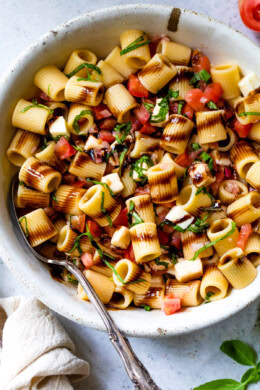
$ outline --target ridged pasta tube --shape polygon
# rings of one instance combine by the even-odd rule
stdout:
[[[190,60],[191,53],[191,49],[187,46],[166,40],[167,39],[162,39],[157,46],[156,52],[165,55],[169,60],[171,62],[175,64],[184,65],[188,65],[188,64]]]
[[[124,79],[124,78],[118,71],[102,60],[100,61],[99,61],[97,65],[100,69],[102,73],[102,81],[105,87],[108,88],[113,85],[115,84],[119,84],[123,83]]]
[[[258,123],[253,124],[253,125],[247,136],[250,139],[259,143],[260,143],[260,122]]]
[[[97,294],[99,298],[104,304],[108,304],[112,297],[114,290],[114,283],[107,277],[99,273],[95,272],[91,270],[85,270],[87,271],[83,271],[83,272],[85,276],[92,286]],[[78,297],[83,300],[89,300],[87,295],[84,291],[82,287],[79,282],[78,287]]]
[[[220,258],[218,266],[219,269],[223,274],[232,286],[232,287],[236,289],[240,289],[244,288],[253,282],[256,277],[257,273],[256,269],[250,261],[245,257],[241,248],[235,247],[227,252]]]
[[[228,216],[233,219],[238,226],[242,226],[244,224],[251,223],[260,218],[260,195],[257,191],[253,191],[240,198],[228,206],[227,211]]]
[[[148,44],[142,46],[130,51],[127,53],[123,54],[126,64],[135,69],[139,69],[144,67],[149,61],[151,57],[149,48]],[[134,29],[132,30],[127,30],[120,34],[120,41],[122,49],[123,50],[124,49],[138,39],[138,38],[143,37],[142,42],[148,41],[147,40],[147,36],[143,31]]]
[[[88,130],[93,126],[94,122],[94,118],[93,113],[90,107],[85,105],[81,104],[72,103],[70,106],[68,116],[68,127],[70,132],[74,134],[82,135],[86,135],[88,134]]]
[[[134,226],[130,229],[133,248],[134,253],[135,257],[137,263],[141,263],[145,262],[150,261],[160,256],[161,252],[160,246],[157,234],[156,223],[147,222],[146,223],[142,223]]]
[[[168,153],[165,153],[160,161],[160,163],[173,164],[176,175],[178,179],[184,175],[185,173],[186,168],[182,167],[175,162],[173,157],[172,154]]]
[[[202,213],[200,209],[202,207],[210,207],[211,203],[211,198],[206,194],[202,192],[198,192],[198,188],[194,185],[187,185],[181,190],[177,198],[176,203],[178,205],[183,206],[183,209],[189,213],[190,213],[195,216],[197,216],[201,214]]]
[[[120,54],[120,49],[117,45],[105,59],[104,62],[109,65],[122,75],[124,79],[128,79],[131,74],[135,73],[135,69],[131,67],[126,63],[124,54],[122,57]]]
[[[92,64],[95,65],[97,61],[97,59],[96,55],[92,52],[88,50],[84,49],[80,49],[78,50],[74,50],[71,54],[68,60],[64,69],[64,74],[68,74],[75,70],[76,68],[84,63]],[[87,77],[89,71],[90,74],[92,70],[88,68],[84,68],[79,71],[75,74],[79,77]]]
[[[218,145],[217,150],[218,150],[222,152],[229,151],[232,147],[237,141],[237,136],[234,132],[234,131],[227,127],[226,128],[227,138],[224,140],[218,142]]]
[[[109,306],[110,306],[117,309],[125,309],[130,305],[134,298],[134,294],[133,292],[126,289],[127,288],[115,286],[113,294],[111,299],[109,302]]]
[[[115,273],[113,273],[113,279],[114,283],[118,286],[123,286],[134,293],[143,294],[147,292],[151,284],[151,274],[145,272],[136,264],[127,259],[123,259],[116,262],[115,269],[118,275],[121,277],[125,284],[123,285],[121,281],[120,281]]]
[[[28,186],[45,193],[50,193],[54,191],[59,185],[62,179],[60,172],[56,171],[51,167],[41,162],[33,157],[31,157],[25,161],[20,170],[19,175],[19,180],[23,182]]]
[[[209,228],[207,232],[208,238],[209,236],[210,241],[214,241],[223,237],[227,234],[232,230],[232,219],[228,218],[224,218],[226,219],[217,220],[212,223]],[[216,250],[218,255],[221,256],[226,252],[231,249],[235,247],[238,239],[239,233],[237,228],[236,228],[233,233],[226,238],[221,240],[214,245],[215,250]]]
[[[214,83],[220,83],[224,91],[223,94],[223,98],[226,99],[230,99],[235,98],[240,95],[240,91],[238,86],[238,82],[240,81],[239,67],[235,64],[220,64],[222,65],[218,65],[211,68],[211,73],[212,79]]]
[[[106,167],[106,163],[100,163],[98,164],[93,161],[89,155],[83,152],[77,152],[70,165],[68,171],[73,174],[80,177],[87,178],[92,178],[96,180],[100,181],[102,177],[104,174]]]
[[[18,130],[13,138],[9,147],[7,151],[7,156],[10,162],[16,166],[21,167],[25,160],[34,155],[39,145],[40,141],[40,136],[27,131]]]
[[[193,122],[187,118],[181,115],[174,114],[170,116],[170,120],[164,129],[161,139],[160,144],[161,148],[171,153],[179,154],[183,153],[188,143],[191,132],[194,126]]]
[[[66,225],[60,230],[57,245],[57,249],[62,252],[69,252],[72,248],[74,244],[75,240],[78,235],[76,232],[71,229],[69,225]]]
[[[151,309],[161,309],[164,296],[165,288],[166,287],[150,287],[150,289],[144,294],[135,294],[134,298],[134,302],[135,306],[143,306],[147,305],[151,307]]]
[[[207,243],[209,242],[208,239],[207,235],[204,233],[198,233],[196,234],[192,232],[188,231],[181,233],[181,239],[184,258],[187,260],[192,259],[196,251],[203,247]],[[211,256],[213,255],[213,251],[212,247],[210,247],[201,252],[198,256],[198,258],[202,258]]]
[[[55,141],[50,141],[44,149],[35,154],[35,157],[40,161],[47,164],[62,173],[63,173],[67,170],[68,166],[68,165],[65,161],[58,158],[55,152],[55,145],[56,145]]]
[[[242,113],[247,112],[253,112],[260,113],[260,93],[256,93],[258,94],[251,94],[241,99],[236,103],[235,110],[237,119],[243,124],[245,124],[254,123],[259,121],[259,115],[241,115]]]
[[[251,146],[245,141],[240,141],[233,146],[230,153],[230,156],[235,168],[239,175],[240,176],[244,179],[246,179],[246,176],[249,170],[253,164],[259,160],[257,155]]]
[[[34,78],[34,84],[46,94],[54,101],[64,101],[65,99],[64,92],[66,84],[68,79],[56,66],[52,65],[48,65],[40,69],[36,74]]]
[[[128,213],[129,212],[131,201],[134,205],[134,209],[137,213],[143,220],[145,222],[150,222],[155,223],[155,216],[153,206],[150,195],[148,194],[145,194],[136,196],[130,198],[126,201],[126,205],[128,209]],[[132,217],[132,223],[136,222],[135,221],[134,217]]]
[[[200,288],[200,293],[203,299],[207,299],[206,298],[210,293],[210,301],[216,301],[222,299],[226,296],[228,290],[228,286],[229,284],[227,280],[220,270],[218,268],[216,265],[210,265],[212,266],[207,266],[207,267],[203,275]]]
[[[245,248],[244,251],[244,253],[253,264],[254,266],[254,261],[256,257],[260,258],[260,237],[259,233],[252,233],[249,237]]]
[[[160,139],[158,138],[153,138],[143,134],[139,132],[135,132],[135,142],[134,147],[130,154],[130,157],[135,159],[140,157],[148,152],[151,152],[160,147]]]
[[[55,197],[52,201],[52,206],[57,212],[72,215],[78,215],[83,214],[83,213],[79,207],[79,202],[82,197],[85,193],[87,189],[79,188],[67,185],[60,185],[60,186],[55,193]]]
[[[235,201],[238,198],[247,194],[248,193],[248,189],[246,185],[241,182],[237,180],[225,180],[220,184],[218,194],[219,198],[223,204],[228,205]],[[229,191],[229,187],[231,190],[234,186],[239,189],[239,193],[235,194],[233,192]]]
[[[254,188],[259,191],[260,191],[260,161],[259,161],[255,163],[249,168],[249,169],[246,176],[246,181]]]
[[[191,307],[200,305],[202,299],[200,295],[200,284],[201,284],[200,280],[197,280],[186,283],[181,283],[174,279],[168,279],[166,283],[166,295],[173,295],[174,298],[180,298],[181,300],[181,305],[184,307]]]
[[[178,189],[177,178],[175,172],[174,166],[171,164],[161,164],[154,165],[154,166],[148,169],[147,173],[149,186],[150,187],[151,197],[153,202],[158,204],[163,203],[171,202],[175,200],[178,194]]]
[[[35,190],[26,187],[26,186],[19,184],[18,189],[16,197],[16,206],[19,208],[25,208],[29,207],[34,208],[44,208],[49,206],[50,200],[50,194],[48,193],[39,192]]]
[[[119,123],[127,122],[130,118],[130,111],[139,105],[134,98],[123,84],[115,84],[107,89],[105,95],[105,99],[109,109],[112,113],[117,119]]]
[[[78,103],[87,105],[92,106],[96,106],[100,104],[103,98],[104,92],[104,86],[102,82],[94,81],[83,80],[77,76],[72,76],[68,81],[65,88],[65,99],[70,102]]]
[[[197,129],[199,144],[204,144],[216,142],[226,140],[227,136],[227,133],[224,126],[223,116],[224,112],[222,109],[217,111],[210,111],[196,112],[196,117]]]
[[[170,90],[175,91],[179,91],[179,93],[178,97],[173,99],[174,100],[184,100],[187,94],[193,87],[190,83],[190,81],[194,73],[193,69],[191,67],[183,66],[176,66],[177,73],[170,83],[169,88]]]
[[[121,194],[121,195],[123,198],[127,198],[132,195],[136,191],[137,185],[134,181],[132,177],[130,175],[131,168],[126,168],[123,173],[120,179],[121,179],[121,181],[124,186],[124,188]]]

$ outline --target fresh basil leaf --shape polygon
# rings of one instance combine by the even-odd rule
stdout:
[[[24,113],[30,109],[35,107],[42,108],[43,108],[49,111],[49,115],[53,114],[54,110],[50,109],[48,106],[38,103],[36,99],[32,99],[32,104],[25,107],[19,112]]]
[[[71,72],[68,74],[65,75],[69,78],[70,78],[80,71],[81,70],[85,68],[87,68],[91,69],[95,71],[99,74],[102,75],[102,73],[101,69],[97,66],[92,64],[86,63],[82,63]]]
[[[49,82],[48,87],[47,93],[49,97],[50,95],[51,84]]]
[[[186,102],[179,102],[178,105],[177,114],[180,114],[181,116],[181,112],[183,107],[185,103]]]
[[[119,169],[118,173],[121,178],[122,173],[123,163],[124,165],[126,154],[128,151],[128,149],[124,149],[121,153],[119,159]]]
[[[89,178],[86,179],[86,180],[93,183],[93,184],[97,184],[101,185],[107,189],[112,197],[116,197],[114,196],[116,195],[107,184],[102,182],[93,180]]]
[[[19,221],[20,226],[23,220],[25,221],[25,232],[24,232],[26,237],[28,238],[29,236],[29,234],[27,222],[27,218],[28,217],[24,216],[20,218]]]
[[[156,106],[155,105],[151,103],[143,102],[143,104],[147,111],[151,114],[152,113],[152,109]]]
[[[196,141],[196,143],[192,143],[192,145],[191,146],[194,151],[196,151],[202,148],[201,147]]]
[[[193,390],[242,390],[245,388],[244,387],[241,383],[231,379],[219,379],[221,380],[217,380],[210,382],[206,383],[200,386],[193,388]]]
[[[144,221],[138,214],[134,209],[134,202],[132,201],[130,201],[129,210],[127,215],[130,228],[138,224],[144,223]],[[131,217],[134,217],[135,221],[134,223],[131,223]]]
[[[74,145],[71,144],[74,149],[81,152],[85,152],[84,151],[81,147]]]
[[[110,216],[107,212],[107,211],[104,206],[105,193],[102,190],[101,197],[101,211],[104,215],[106,218],[108,222],[110,227],[114,226],[113,225],[112,220]]]
[[[145,311],[151,311],[151,307],[148,305],[144,305],[140,307],[143,307]]]
[[[150,43],[150,40],[148,40],[144,41],[144,36],[142,35],[123,49],[120,52],[120,56],[125,54],[138,48],[148,44]],[[145,42],[142,42],[143,41]]]
[[[202,187],[198,188],[195,194],[195,195],[199,195],[201,193],[205,194],[210,197],[210,198],[212,202],[212,203],[216,201],[215,200],[213,196],[209,193],[205,187]]]
[[[128,134],[129,134],[132,127],[132,123],[130,121],[125,123],[119,124],[117,124],[114,129],[114,130],[116,133],[115,137],[118,143],[121,144],[125,141]]]
[[[248,369],[243,375],[241,379],[241,382],[245,384],[258,383],[256,382],[260,381],[260,374],[257,369],[253,368]]]
[[[164,122],[169,111],[169,107],[168,98],[167,96],[163,98],[162,99],[158,104],[160,108],[158,114],[154,115],[151,115],[151,119],[150,122],[157,123]]]
[[[211,76],[206,70],[202,69],[200,72],[194,73],[194,74],[191,80],[190,79],[190,84],[195,84],[199,81],[201,81],[201,80],[206,82],[207,84],[211,77]]]
[[[210,297],[211,299],[211,296],[215,295],[215,293],[210,291],[208,291],[205,297],[204,303],[210,303],[211,302]]]
[[[145,173],[148,169],[149,168],[154,165],[153,162],[149,156],[145,155],[132,164],[130,172],[130,176],[133,177],[133,172],[134,170],[137,174],[139,179],[139,182],[143,185],[149,180],[145,174]],[[148,168],[143,168],[143,163],[147,163],[146,164]]]
[[[213,101],[209,101],[209,103],[207,103],[207,107],[211,109],[218,110],[218,108],[214,102]]]
[[[220,350],[234,360],[240,364],[248,366],[255,366],[256,362],[256,354],[253,348],[252,348],[247,344],[239,340],[230,340],[223,342],[224,343],[220,346]]]
[[[171,98],[178,98],[179,96],[179,89],[178,91],[174,91],[170,89],[168,91],[168,97]]]
[[[238,114],[239,117],[246,116],[251,116],[249,115],[255,116],[256,115],[260,115],[260,112],[242,112]]]
[[[165,267],[165,269],[168,269],[169,264],[167,262],[161,261],[160,260],[159,256],[158,258],[157,258],[154,260],[156,265],[161,265]]]
[[[88,110],[83,110],[79,113],[81,114],[76,115],[73,121],[73,122],[72,126],[76,133],[78,134],[80,131],[80,127],[79,123],[78,123],[81,118],[86,115],[90,115],[94,116],[93,115],[92,111]]]

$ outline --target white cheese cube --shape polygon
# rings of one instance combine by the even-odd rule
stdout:
[[[106,183],[115,194],[117,194],[121,192],[124,188],[124,186],[119,177],[118,173],[112,173],[108,175],[102,177],[101,181],[102,183]]]
[[[93,149],[97,149],[101,150],[102,149],[102,145],[103,141],[100,139],[98,139],[92,135],[89,135],[89,136],[85,144],[84,149],[86,151]]]
[[[160,99],[156,99],[156,104],[153,110],[153,111],[152,115],[154,116],[159,114],[160,108],[161,108],[159,104],[162,100],[162,98],[158,98]],[[159,123],[151,122],[152,125],[158,127],[163,127],[169,120],[169,110],[166,115],[165,120]]]
[[[186,260],[179,262],[175,265],[175,275],[176,279],[180,282],[187,282],[198,278],[202,276],[203,274],[203,269],[202,260],[198,259],[193,261],[191,260]]]
[[[131,236],[130,231],[127,227],[123,226],[116,228],[111,240],[111,244],[112,246],[124,249],[127,249],[129,245],[131,240]]]
[[[142,170],[143,168],[143,174],[147,176],[147,171],[149,167],[148,166],[146,162],[143,162],[140,167]],[[133,180],[137,182],[141,182],[142,180],[139,176],[137,172],[134,169],[133,171]]]
[[[50,125],[49,130],[50,134],[54,137],[61,136],[65,136],[70,137],[70,132],[69,132],[66,120],[61,116],[60,116]]]
[[[174,208],[173,206],[167,215],[166,214],[166,219],[179,226],[183,229],[185,229],[193,222],[194,218],[194,217],[184,210],[182,206],[174,206]]]
[[[243,96],[247,96],[250,92],[252,92],[260,87],[260,80],[257,75],[253,72],[252,72],[243,77],[239,82],[238,85],[243,95]]]

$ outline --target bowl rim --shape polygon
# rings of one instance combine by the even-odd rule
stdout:
[[[102,8],[89,13],[85,13],[55,27],[44,34],[22,51],[16,59],[12,62],[10,67],[4,74],[0,80],[0,95],[11,87],[5,82],[16,68],[21,63],[29,56],[33,49],[42,45],[44,41],[54,37],[57,33],[62,32],[70,26],[76,25],[88,20],[88,18],[101,18],[107,16],[108,13],[130,11],[134,9],[147,10],[155,12],[160,11],[162,7],[170,13],[174,7],[168,5],[152,4],[126,4],[117,6]],[[184,325],[178,329],[173,329],[170,323],[163,325],[163,328],[151,327],[148,331],[136,329],[135,327],[129,325],[125,325],[120,321],[119,328],[129,335],[135,336],[150,337],[174,336],[193,332],[223,321],[245,308],[255,301],[260,295],[260,287],[258,292],[251,288],[249,296],[245,294],[241,299],[232,301],[233,305],[229,303],[229,309],[219,315],[218,308],[220,301],[213,302],[217,310],[212,311],[212,316],[202,321],[197,321],[189,326]],[[88,319],[82,320],[73,316],[73,310],[69,311],[64,307],[57,304],[55,300],[51,300],[46,294],[41,284],[35,285],[26,274],[22,275],[16,270],[15,265],[8,255],[7,249],[4,244],[0,246],[0,256],[11,271],[36,297],[53,310],[59,314],[71,320],[88,326],[92,328],[105,331],[105,327],[102,323],[100,318],[93,316]],[[189,15],[192,17],[199,17],[203,21],[212,22],[219,27],[240,35],[243,40],[253,48],[259,50],[259,48],[255,42],[239,31],[214,18],[202,14],[191,10],[180,8],[181,12]],[[116,314],[110,311],[112,318],[116,320]],[[0,239],[1,244],[2,238]]]

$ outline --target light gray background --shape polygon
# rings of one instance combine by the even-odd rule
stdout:
[[[260,317],[257,309],[260,301],[228,320],[217,325],[190,335],[181,337],[158,339],[131,339],[132,347],[151,373],[154,379],[163,390],[189,390],[207,381],[223,378],[231,378],[239,380],[246,368],[238,365],[219,351],[220,344],[225,340],[238,338],[248,342],[257,350],[260,357]],[[96,9],[127,3],[133,4],[139,2],[128,0],[124,1],[88,0],[0,0],[0,72],[1,76],[8,68],[10,64],[20,52],[41,35],[57,25],[82,14]],[[79,390],[87,389],[96,390],[110,390],[133,389],[116,353],[110,345],[106,335],[100,332],[83,327],[57,315],[61,322],[76,344],[77,354],[91,363],[91,376],[75,388]],[[160,0],[155,2],[194,10],[219,19],[245,33],[252,39],[259,43],[260,36],[249,30],[242,24],[238,11],[238,0],[178,0],[172,1]],[[18,294],[29,295],[28,291],[16,280],[0,259],[0,298]],[[259,385],[251,385],[250,390],[258,389]],[[151,3],[151,1],[142,0],[142,3]],[[146,320],[150,321],[148,312]]]

